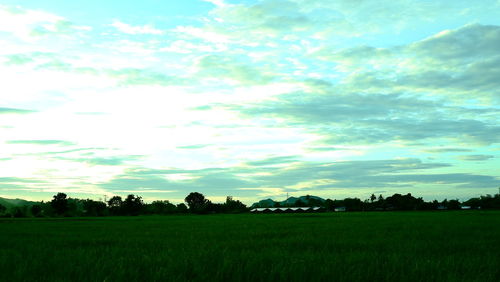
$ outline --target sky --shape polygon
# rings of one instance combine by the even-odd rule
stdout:
[[[372,194],[411,193],[426,200],[465,199],[498,192],[500,185],[500,0],[454,1],[401,0],[381,1],[355,0],[259,0],[109,1],[0,0],[0,197],[48,201],[56,192],[65,192],[69,197],[99,199],[116,195],[140,194],[145,201],[164,200],[179,203],[191,192],[200,192],[214,202],[222,202],[228,195],[249,204],[264,198],[284,200],[287,196],[313,195],[334,199],[349,197],[367,198]]]

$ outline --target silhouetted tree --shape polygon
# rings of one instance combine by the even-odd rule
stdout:
[[[461,205],[459,201],[457,200],[449,200],[447,204],[447,208],[450,210],[457,210],[461,209]]]
[[[243,203],[238,200],[232,200],[234,199],[230,196],[228,196],[224,205],[224,208],[225,212],[234,213],[238,213],[242,212],[247,211],[247,207]]]
[[[376,200],[376,196],[373,194],[371,194],[370,199],[371,204],[372,203]]]
[[[143,206],[142,198],[131,194],[127,196],[127,197],[123,203],[123,210],[125,214],[135,216],[140,214],[142,210]]]
[[[209,200],[205,198],[203,194],[196,192],[191,192],[185,199],[185,201],[188,205],[191,212],[196,213],[201,213],[205,212],[207,207],[210,202]]]
[[[6,207],[0,204],[0,215],[3,215],[5,213],[6,209]]]
[[[488,194],[484,196],[480,196],[479,202],[481,210],[482,209],[500,209],[500,194],[495,194],[495,196],[493,196],[489,194]]]
[[[78,199],[68,198],[67,200],[67,204],[68,208],[66,214],[66,216],[79,216],[83,215],[83,205],[82,201]]]
[[[187,213],[188,211],[188,210],[187,206],[183,203],[179,203],[176,207],[177,212],[180,213]]]
[[[36,217],[40,217],[42,214],[42,209],[41,205],[33,205],[30,210],[32,215],[32,216]]]
[[[362,211],[363,209],[363,202],[358,198],[347,198],[343,200],[343,205],[344,207],[345,205],[346,210],[349,211]],[[342,206],[342,205],[338,205],[338,206]]]
[[[414,197],[409,193],[407,195],[403,195],[399,194],[396,193],[385,200],[388,206],[388,208],[396,210],[416,210],[423,202],[422,198],[418,198],[418,199]]]
[[[104,202],[91,200],[92,199],[87,199],[82,201],[83,209],[83,215],[88,216],[105,216],[107,213],[106,205]]]
[[[334,211],[335,208],[334,201],[330,199],[327,199],[324,204],[324,208],[325,207],[327,211]]]
[[[171,203],[167,200],[163,201],[154,201],[146,207],[148,213],[153,214],[160,214],[158,215],[165,214],[170,214],[175,213],[177,209],[175,205]]]
[[[309,195],[307,196],[306,197],[306,206],[311,207],[320,207],[324,205],[322,200],[311,197]]]
[[[295,207],[305,207],[307,206],[306,203],[305,204],[302,200],[298,199],[293,205]]]
[[[202,212],[209,213],[221,213],[225,212],[225,205],[223,204],[217,203],[213,203],[209,201],[206,205],[205,210]]]
[[[121,197],[119,196],[114,196],[108,200],[108,204],[110,211],[110,213],[114,215],[118,215],[122,213],[122,208],[123,202]]]
[[[59,193],[53,196],[53,200],[51,201],[51,205],[54,211],[57,215],[64,215],[68,210],[68,204],[67,195],[64,193]]]
[[[13,217],[18,218],[22,218],[27,216],[27,207],[25,206],[21,206],[23,207],[15,206],[17,207],[13,207],[11,212]]]

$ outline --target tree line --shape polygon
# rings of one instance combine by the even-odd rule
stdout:
[[[185,203],[174,204],[166,200],[158,200],[148,204],[143,202],[142,197],[131,194],[124,198],[115,195],[106,202],[89,199],[70,198],[64,193],[57,193],[50,202],[41,202],[37,204],[13,207],[9,209],[0,204],[0,217],[53,217],[62,216],[66,217],[87,216],[122,216],[155,215],[185,214],[190,213],[199,214],[222,213],[242,213],[250,210],[245,204],[228,196],[224,203],[213,203],[202,194],[197,192],[191,192],[185,199]],[[304,201],[298,200],[292,204],[282,204],[278,202],[273,202],[272,207],[321,207],[326,211],[334,211],[339,208],[348,211],[394,211],[417,210],[437,210],[441,209],[456,210],[465,208],[472,209],[500,209],[500,194],[482,196],[461,202],[459,200],[425,201],[421,198],[416,198],[409,193],[405,195],[397,194],[384,198],[381,194],[377,197],[373,193],[366,201],[358,198],[346,198],[342,200],[330,199],[324,200],[306,196]],[[257,204],[252,207],[259,207]]]
[[[64,193],[58,193],[54,195],[52,200],[48,202],[41,202],[37,204],[13,207],[8,209],[0,204],[0,217],[58,217],[62,216],[66,217],[89,216],[122,216],[155,215],[182,214],[191,213],[201,214],[214,213],[237,213],[246,212],[249,210],[243,203],[228,196],[224,203],[213,203],[202,194],[197,192],[191,192],[185,199],[186,204],[182,203],[176,205],[166,200],[153,201],[152,203],[145,203],[140,196],[131,194],[124,198],[120,196],[113,196],[106,202],[89,199],[70,198]]]
[[[304,200],[298,200],[292,204],[286,204],[278,202],[274,202],[271,206],[262,206],[256,205],[253,207],[321,207],[328,211],[334,211],[340,208],[346,211],[398,211],[421,210],[449,210],[472,209],[500,209],[500,194],[492,195],[487,195],[474,198],[461,202],[457,199],[450,200],[446,199],[439,201],[435,200],[426,202],[420,197],[416,198],[409,193],[405,195],[396,193],[386,198],[381,195],[377,196],[373,194],[367,199],[363,200],[356,198],[346,198],[342,200],[332,199],[321,200],[313,197],[306,196]]]

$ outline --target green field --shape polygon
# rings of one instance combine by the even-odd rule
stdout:
[[[461,211],[455,212],[397,212],[293,214],[181,215],[177,216],[37,219],[0,219],[0,281],[182,281],[186,280],[207,281],[396,281],[500,281],[500,212]]]

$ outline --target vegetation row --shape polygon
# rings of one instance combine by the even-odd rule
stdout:
[[[213,203],[202,194],[197,192],[192,192],[185,199],[186,204],[182,203],[176,205],[167,200],[161,200],[145,203],[140,196],[130,194],[124,199],[119,196],[114,196],[105,202],[86,199],[69,198],[65,193],[57,193],[50,202],[28,202],[29,204],[9,206],[0,202],[0,217],[55,217],[62,216],[66,217],[81,216],[125,216],[183,214],[189,213],[200,214],[223,213],[240,213],[249,212],[250,208],[243,203],[228,196],[224,203]],[[377,197],[373,194],[369,198],[363,201],[358,198],[346,198],[342,200],[332,200],[308,195],[297,198],[291,198],[281,202],[277,202],[269,199],[254,203],[251,208],[302,207],[321,207],[323,211],[393,211],[416,210],[432,210],[489,209],[500,209],[500,194],[482,196],[462,202],[455,200],[431,201],[427,202],[420,198],[416,198],[410,194],[395,194],[386,198],[381,195]]]

